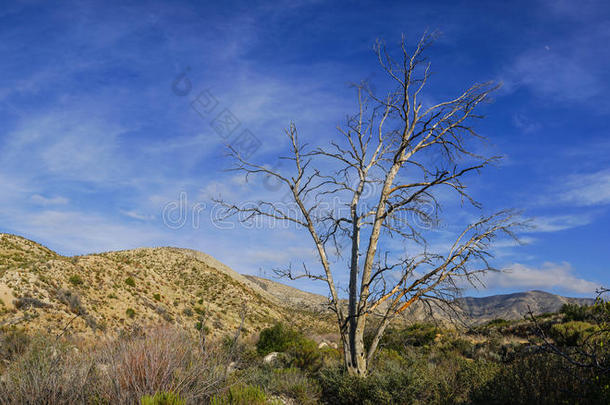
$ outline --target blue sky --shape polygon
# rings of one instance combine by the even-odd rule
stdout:
[[[312,260],[313,254],[307,235],[288,229],[252,229],[215,226],[210,219],[214,212],[210,197],[220,195],[240,201],[282,196],[259,181],[247,182],[224,170],[231,164],[224,154],[226,141],[213,130],[212,120],[220,111],[229,110],[240,124],[235,134],[247,129],[261,142],[252,158],[272,165],[286,146],[282,130],[293,120],[310,143],[322,143],[337,135],[334,129],[355,106],[349,83],[365,79],[383,86],[383,78],[371,49],[378,37],[396,46],[402,33],[413,44],[426,28],[443,32],[429,53],[434,74],[427,98],[451,97],[476,81],[497,80],[505,83],[492,104],[484,106],[486,119],[477,123],[478,131],[489,138],[488,151],[506,156],[503,162],[472,181],[473,191],[489,210],[505,207],[522,208],[538,227],[521,235],[527,245],[498,244],[496,265],[509,271],[488,277],[486,289],[467,292],[476,295],[537,289],[570,295],[591,296],[596,286],[610,284],[610,137],[607,129],[610,113],[610,5],[603,1],[559,1],[517,2],[452,1],[424,2],[220,2],[211,5],[198,2],[3,2],[0,21],[0,231],[27,236],[63,254],[79,254],[144,246],[182,246],[205,251],[243,273],[270,275],[272,267]],[[196,99],[214,100],[214,112],[195,111],[191,103]],[[173,210],[182,192],[186,197],[185,224]],[[439,241],[449,234],[460,211],[448,210],[448,226],[438,236]],[[299,283],[304,288],[324,293],[323,286]],[[178,221],[168,226],[163,209]]]

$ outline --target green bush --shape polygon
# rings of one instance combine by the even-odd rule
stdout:
[[[131,308],[128,308],[126,311],[126,315],[130,318],[134,318],[136,314],[135,310]]]
[[[179,395],[169,392],[160,392],[152,396],[146,395],[141,398],[141,405],[186,405],[186,401],[183,399],[181,399]]]
[[[154,295],[153,293],[153,297],[156,301],[160,301],[161,299],[161,297],[159,293],[155,293]]]
[[[475,346],[469,341],[465,339],[461,338],[454,338],[443,344],[443,350],[458,353],[463,356],[469,358],[473,358],[474,356]]]
[[[304,372],[295,368],[289,368],[287,369],[279,369],[273,370],[273,377],[268,389],[274,393],[287,396],[293,399],[298,403],[302,405],[317,404],[321,393],[321,389],[315,380],[308,378]]]
[[[501,367],[495,377],[491,379],[485,384],[476,388],[471,394],[471,403],[476,404],[492,405],[497,404],[597,404],[610,403],[609,376],[596,376],[592,369],[574,367],[562,357],[547,353],[534,354],[517,356],[512,362]]]
[[[82,279],[79,275],[75,274],[69,277],[69,282],[74,285],[81,285],[83,284],[83,280]]]
[[[416,390],[414,390],[413,378],[408,370],[402,370],[395,372],[374,372],[366,378],[348,375],[342,368],[329,368],[322,370],[316,375],[322,391],[322,399],[324,403],[336,405],[372,405],[390,404],[401,403],[408,404],[416,402]]]
[[[430,352],[420,347],[410,349],[404,356],[394,349],[381,348],[377,354],[367,377],[363,378],[348,375],[345,371],[339,368],[331,368],[321,369],[316,375],[323,392],[322,399],[327,404],[464,404],[469,403],[472,389],[484,386],[496,376],[500,365],[486,360],[472,360],[464,358],[456,351],[434,349]]]
[[[510,322],[504,319],[500,318],[496,318],[494,319],[493,319],[487,323],[487,326],[505,326],[509,324]]]
[[[289,358],[289,362],[291,366],[296,367],[302,370],[311,371],[317,371],[322,365],[322,355],[315,342],[311,340],[302,338],[302,339],[291,344],[287,351]]]
[[[213,396],[210,401],[210,405],[262,405],[267,404],[267,398],[264,391],[259,387],[247,385],[236,385],[230,387],[224,394]]]
[[[435,354],[432,358],[432,365],[428,364],[427,370],[423,371],[424,375],[424,382],[423,387],[427,387],[427,391],[420,391],[420,398],[425,398],[425,403],[446,404],[463,404],[470,403],[470,396],[472,391],[484,386],[495,377],[500,366],[497,362],[488,361],[484,359],[476,360],[467,359],[455,352]]]
[[[294,400],[297,403],[303,405],[311,405],[318,404],[321,393],[321,389],[316,380],[308,376],[306,372],[296,368],[282,368],[278,369],[266,364],[264,365],[257,365],[241,371],[237,378],[238,380],[243,381],[251,385],[262,387],[267,392]]]
[[[288,327],[281,323],[278,323],[272,327],[262,330],[258,341],[256,345],[258,351],[262,356],[273,352],[284,352],[293,346],[300,343],[303,339],[302,334]]]
[[[570,322],[554,324],[550,329],[551,337],[555,340],[557,344],[564,346],[576,346],[580,344],[593,333],[599,331],[599,327],[583,321],[568,321]]]
[[[584,321],[588,319],[589,307],[575,304],[563,304],[560,310],[560,313],[564,314],[564,319],[567,321]]]
[[[440,331],[435,325],[424,323],[415,323],[415,324],[402,328],[389,328],[381,339],[380,346],[398,351],[399,352],[404,352],[409,347],[427,347],[433,343],[436,336]],[[365,337],[365,344],[367,347],[371,344],[372,338],[372,334],[368,333]]]
[[[131,277],[129,277],[125,279],[125,284],[131,287],[135,287],[136,284],[134,279]]]

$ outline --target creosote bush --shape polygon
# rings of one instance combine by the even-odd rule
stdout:
[[[294,345],[300,344],[303,339],[302,334],[281,323],[278,323],[273,326],[265,329],[261,331],[259,339],[256,345],[258,351],[262,356],[272,352],[284,352]]]
[[[136,284],[134,279],[131,277],[129,277],[125,279],[125,284],[131,287],[135,287]]]
[[[264,390],[256,386],[246,385],[238,385],[230,386],[225,393],[212,397],[209,405],[264,405],[269,404]]]
[[[148,395],[143,396],[141,400],[141,405],[186,405],[186,401],[179,397],[180,396],[170,392],[161,392],[153,395],[152,396]]]
[[[78,274],[75,274],[71,276],[70,275],[69,282],[72,284],[76,286],[78,285],[82,285],[83,284],[83,280],[82,279]]]

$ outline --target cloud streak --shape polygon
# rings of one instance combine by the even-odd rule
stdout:
[[[500,272],[496,272],[488,273],[483,280],[487,288],[518,289],[531,289],[558,290],[564,292],[589,295],[593,296],[596,290],[600,285],[594,282],[578,277],[569,263],[557,263],[547,262],[538,267],[532,267],[517,263],[508,266]]]

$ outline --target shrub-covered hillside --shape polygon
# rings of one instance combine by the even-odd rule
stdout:
[[[368,377],[351,377],[343,370],[341,348],[322,336],[281,323],[265,328],[255,337],[230,332],[216,338],[209,338],[202,329],[197,337],[169,326],[141,330],[111,339],[95,341],[65,337],[49,339],[41,335],[29,336],[16,329],[4,329],[0,334],[0,403],[91,404],[392,404],[607,404],[610,400],[610,360],[608,324],[610,305],[602,303],[592,307],[565,306],[561,312],[518,321],[495,320],[473,329],[460,331],[427,323],[417,323],[388,330]]]

